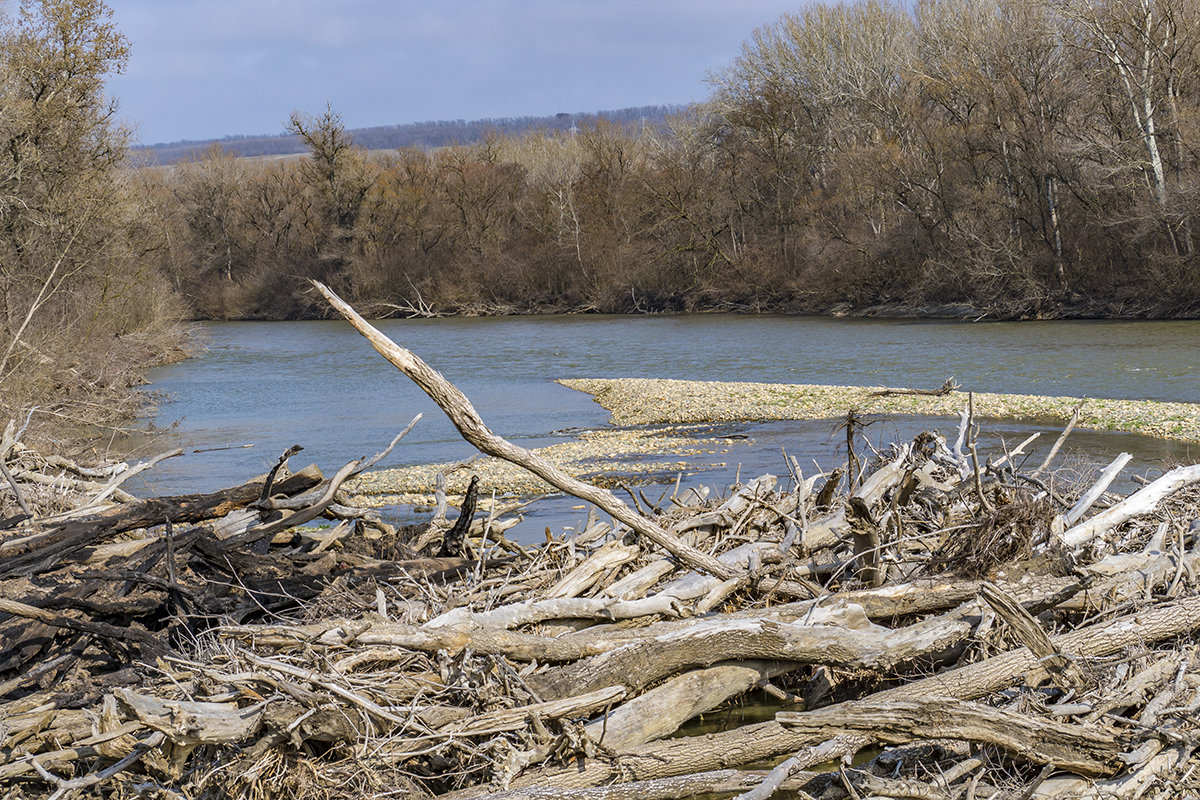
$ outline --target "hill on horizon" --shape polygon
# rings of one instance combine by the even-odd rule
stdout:
[[[387,150],[408,147],[428,149],[457,144],[468,144],[479,141],[488,135],[517,136],[538,130],[561,131],[603,120],[629,128],[662,126],[670,116],[685,111],[689,106],[675,104],[644,106],[594,112],[558,113],[553,115],[479,119],[471,121],[457,120],[430,121],[361,128],[347,131],[357,146],[370,150]],[[303,153],[307,149],[300,138],[287,132],[270,135],[232,135],[217,139],[187,140],[132,147],[135,154],[162,166],[197,158],[215,144],[240,157],[268,157]]]

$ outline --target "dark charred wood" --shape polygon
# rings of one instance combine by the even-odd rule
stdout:
[[[465,557],[464,543],[476,508],[478,476],[473,475],[469,484],[459,516],[454,524],[444,537],[442,545],[437,554],[437,558],[456,557]]]
[[[814,504],[816,509],[821,510],[829,508],[832,504],[845,473],[844,468],[838,467],[833,470],[823,484],[819,491]]]
[[[151,653],[162,653],[165,649],[161,641],[151,633],[140,626],[134,625],[123,627],[90,620],[80,619],[67,612],[56,612],[7,599],[0,599],[0,611],[40,622],[58,628],[64,628],[128,645],[132,643]]]
[[[302,451],[303,447],[299,444],[295,444],[287,449],[280,457],[277,462],[271,469],[267,475],[265,480],[259,497],[253,505],[264,508],[269,507],[269,502],[277,475],[286,465],[290,457]]]
[[[72,596],[52,595],[36,597],[25,596],[13,599],[48,610],[67,610],[82,611],[92,615],[110,617],[129,617],[134,618],[152,614],[162,608],[165,594],[159,591],[145,591],[122,597],[114,597],[111,583],[106,591],[98,588],[82,596]]]
[[[23,513],[19,513],[8,517],[0,518],[0,530],[9,530],[26,521],[32,519],[31,515]]]

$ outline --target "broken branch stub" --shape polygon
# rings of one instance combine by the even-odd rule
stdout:
[[[675,537],[658,524],[636,512],[612,493],[573,477],[535,453],[515,445],[492,432],[483,421],[466,396],[443,376],[410,351],[398,345],[369,323],[348,304],[320,282],[313,280],[313,285],[340,314],[386,359],[421,388],[446,414],[466,441],[485,454],[508,461],[527,470],[561,491],[591,503],[665,550],[692,568],[726,580],[740,575],[737,570]]]

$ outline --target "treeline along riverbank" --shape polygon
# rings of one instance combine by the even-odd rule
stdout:
[[[215,149],[193,164],[143,173],[159,227],[170,234],[157,262],[202,318],[296,318],[326,314],[296,278],[319,277],[372,314],[480,314],[555,311],[653,312],[722,309],[850,312],[884,306],[909,312],[936,307],[1000,317],[1194,315],[1200,302],[1193,222],[1197,206],[1200,17],[1188,0],[1148,0],[1132,4],[1052,3],[1045,0],[929,0],[912,8],[867,0],[836,6],[815,5],[758,29],[735,61],[712,77],[712,96],[663,128],[605,124],[441,148],[370,154],[356,147],[335,111],[293,117],[290,128],[308,144],[306,158],[244,162]]]
[[[102,2],[41,0],[0,23],[5,111],[0,127],[0,403],[10,418],[39,406],[38,420],[110,419],[129,412],[130,387],[146,365],[179,355],[180,319],[287,319],[325,316],[304,280],[318,277],[372,316],[729,310],[850,313],[883,307],[899,313],[945,311],[996,318],[1194,316],[1200,306],[1193,220],[1197,207],[1200,14],[1185,0],[1106,5],[1038,0],[930,0],[911,9],[874,1],[808,8],[756,30],[735,61],[711,77],[712,95],[665,126],[605,123],[425,150],[365,151],[352,140],[335,110],[293,115],[288,128],[309,150],[302,158],[245,161],[216,149],[194,162],[169,167],[129,166],[128,137],[104,91],[104,77],[125,64],[129,47]]]
[[[62,447],[63,430],[76,423],[103,422],[128,416],[138,410],[141,400],[133,390],[146,366],[181,356],[182,321],[191,312],[161,272],[157,254],[165,238],[150,210],[141,175],[126,166],[129,131],[118,122],[115,104],[104,95],[104,76],[122,69],[128,57],[128,42],[110,21],[111,13],[103,3],[86,0],[44,0],[3,6],[0,10],[0,426],[10,419],[21,419],[26,442]]]

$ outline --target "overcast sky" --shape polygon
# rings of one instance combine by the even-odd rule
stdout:
[[[108,86],[143,144],[282,131],[292,110],[317,112],[330,102],[349,128],[432,120],[544,115],[703,100],[710,93],[705,76],[731,62],[753,30],[800,6],[797,0],[314,0],[108,0],[118,27],[131,40],[132,54],[125,74],[111,77]]]

